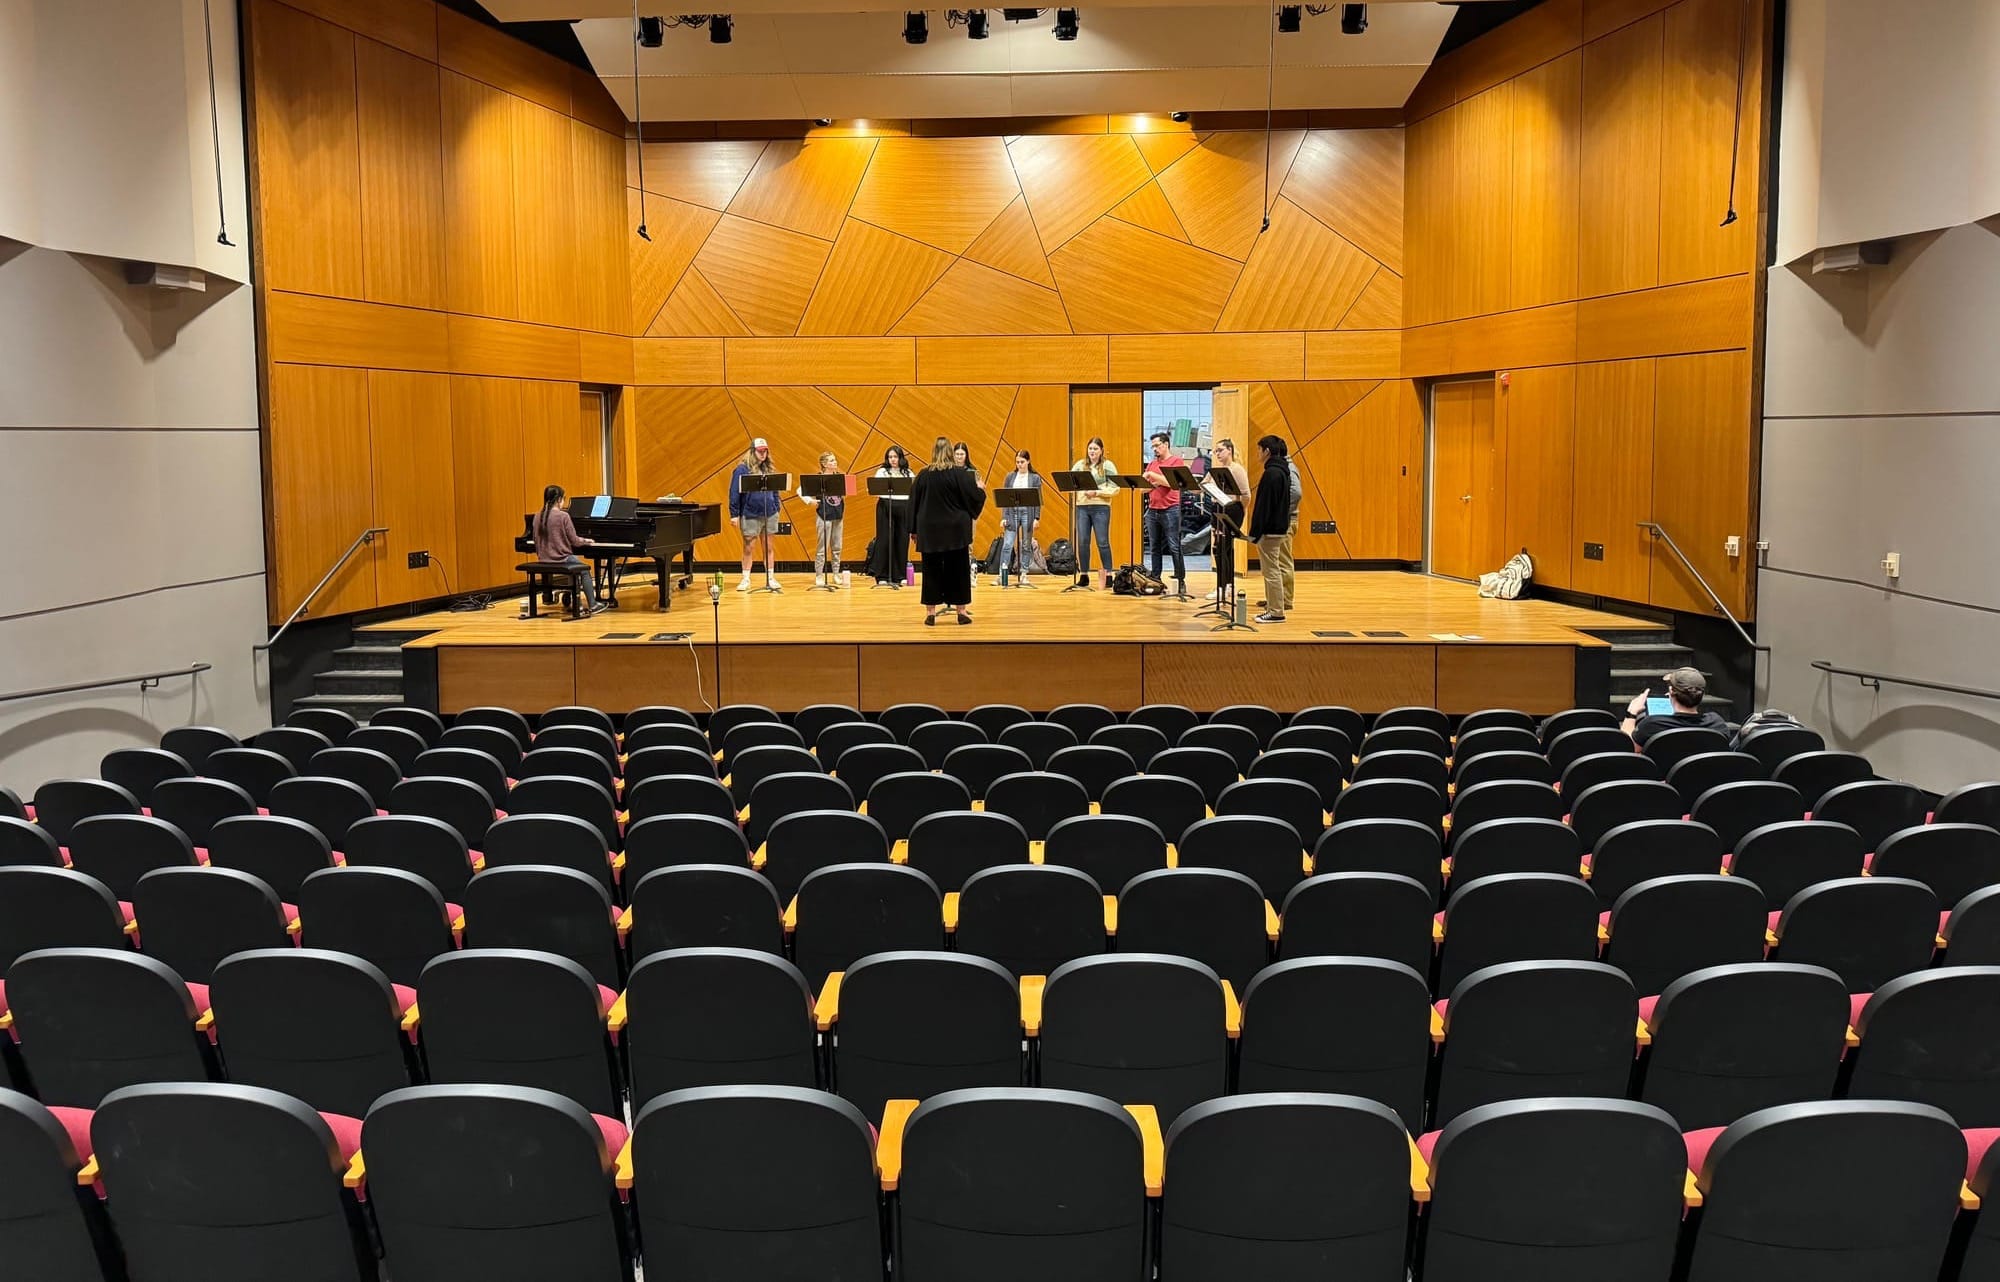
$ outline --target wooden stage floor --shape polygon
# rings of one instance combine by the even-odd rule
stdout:
[[[1017,703],[1039,711],[1066,702],[1094,702],[1125,710],[1149,702],[1176,702],[1203,709],[1253,701],[1284,709],[1335,702],[1370,711],[1406,704],[1436,705],[1454,713],[1501,705],[1539,713],[1603,701],[1608,668],[1607,644],[1582,629],[1647,628],[1651,621],[1542,601],[1492,602],[1464,582],[1402,572],[1327,572],[1300,574],[1297,603],[1287,622],[1245,631],[1212,631],[1217,619],[1194,616],[1198,603],[1063,591],[1064,580],[1035,577],[1035,589],[997,589],[987,579],[974,590],[972,626],[960,626],[947,614],[927,629],[916,589],[856,587],[836,592],[809,592],[810,576],[786,575],[784,593],[735,593],[730,575],[716,610],[701,578],[660,614],[651,581],[626,581],[618,609],[585,620],[517,618],[524,597],[501,597],[487,612],[432,613],[371,624],[366,630],[426,633],[403,647],[409,697],[447,712],[493,703],[532,711],[576,702],[618,711],[648,704],[761,703],[783,711],[825,701],[873,710],[899,702],[927,702],[958,711],[985,702]]]

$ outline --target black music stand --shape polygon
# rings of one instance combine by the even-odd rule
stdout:
[[[811,500],[843,499],[852,492],[852,477],[844,473],[830,474],[803,475],[800,480],[800,488],[803,495]],[[814,583],[808,590],[838,591],[840,566],[835,563],[830,565],[823,582]],[[818,510],[815,502],[815,515],[817,519]]]
[[[893,495],[907,502],[913,490],[914,476],[891,475],[887,476],[869,476],[867,483],[868,492],[880,502]],[[900,582],[893,584],[878,579],[871,585],[871,589],[884,587],[901,588]],[[889,554],[889,549],[882,549],[885,555]],[[893,559],[888,563],[893,564]]]
[[[1176,505],[1180,504],[1182,494],[1199,489],[1199,483],[1190,468],[1183,464],[1153,467],[1166,483],[1165,487],[1174,493]],[[1164,595],[1171,599],[1185,601],[1191,599],[1187,593],[1184,578],[1176,578],[1176,591]],[[1162,568],[1164,572],[1167,557],[1172,557],[1179,549],[1168,549],[1163,553]]]
[[[741,494],[760,493],[772,493],[778,496],[781,514],[784,494],[791,487],[791,475],[787,473],[759,473],[745,472],[739,483],[738,489]],[[767,559],[765,570],[765,585],[750,589],[751,593],[762,592],[782,593],[782,587],[774,584],[775,572],[774,561]]]
[[[1039,487],[1020,488],[1001,486],[991,490],[996,505],[1002,510],[1004,538],[1006,509],[1032,509],[1038,513],[1042,505]],[[1022,565],[1024,550],[1032,535],[1032,528],[1020,531],[1014,542],[1011,583],[1008,579],[1008,566],[1001,567],[1002,587],[1031,588],[1035,586],[1027,582]]]
[[[1211,558],[1216,574],[1216,597],[1214,603],[1195,612],[1195,617],[1218,617],[1224,621],[1211,630],[1257,630],[1246,623],[1235,622],[1235,608],[1237,594],[1234,549],[1228,545],[1241,532],[1226,514],[1225,506],[1211,503],[1209,507],[1211,519]],[[1232,499],[1247,498],[1237,487],[1233,476],[1226,467],[1213,467],[1208,474],[1216,489]],[[1217,547],[1218,537],[1229,554],[1226,558]]]
[[[1064,493],[1073,495],[1080,492],[1095,492],[1098,488],[1098,480],[1090,470],[1052,471],[1051,476],[1058,490]],[[1081,548],[1072,546],[1079,570],[1079,579],[1063,589],[1065,593],[1077,590],[1094,591],[1087,574],[1081,574]],[[1076,500],[1072,498],[1072,510],[1077,506]],[[1071,530],[1074,535],[1074,522]],[[1114,567],[1106,567],[1107,571]]]

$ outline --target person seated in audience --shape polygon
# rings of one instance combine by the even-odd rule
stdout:
[[[579,536],[570,516],[562,505],[566,493],[561,485],[551,484],[545,487],[543,505],[534,522],[535,553],[538,560],[565,564],[577,570],[574,581],[583,595],[587,614],[599,613],[610,607],[596,602],[594,577],[584,560],[575,554],[577,548],[591,546],[594,541]]]
[[[1665,674],[1666,690],[1673,711],[1669,714],[1650,714],[1646,712],[1646,701],[1652,690],[1643,690],[1629,704],[1622,728],[1641,747],[1654,735],[1670,728],[1693,727],[1714,730],[1726,736],[1731,732],[1730,723],[1718,714],[1704,709],[1701,705],[1707,689],[1705,676],[1696,669],[1684,667]]]

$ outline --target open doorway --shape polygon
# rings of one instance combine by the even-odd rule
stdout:
[[[1199,478],[1207,473],[1216,422],[1213,387],[1143,388],[1141,399],[1141,436],[1136,452],[1140,462],[1133,470],[1142,472],[1154,464],[1153,436],[1163,433],[1168,436],[1168,458],[1178,459]],[[1179,495],[1177,523],[1164,523],[1170,531],[1177,524],[1181,549],[1188,574],[1210,572],[1210,544],[1212,519],[1199,490]],[[1141,522],[1141,558],[1149,568],[1152,564],[1152,538],[1162,522]],[[1170,551],[1163,548],[1162,569],[1170,577],[1174,571]]]

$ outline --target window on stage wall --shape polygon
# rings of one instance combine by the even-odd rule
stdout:
[[[1170,436],[1172,451],[1180,456],[1198,477],[1208,468],[1214,416],[1213,390],[1209,388],[1149,388],[1142,391],[1142,436],[1137,453],[1141,459],[1151,460],[1150,437],[1163,430]],[[1209,571],[1209,512],[1198,491],[1182,496],[1182,543],[1190,574]],[[1172,575],[1171,563],[1163,560],[1163,573]],[[1150,565],[1150,542],[1145,543],[1146,564]]]

